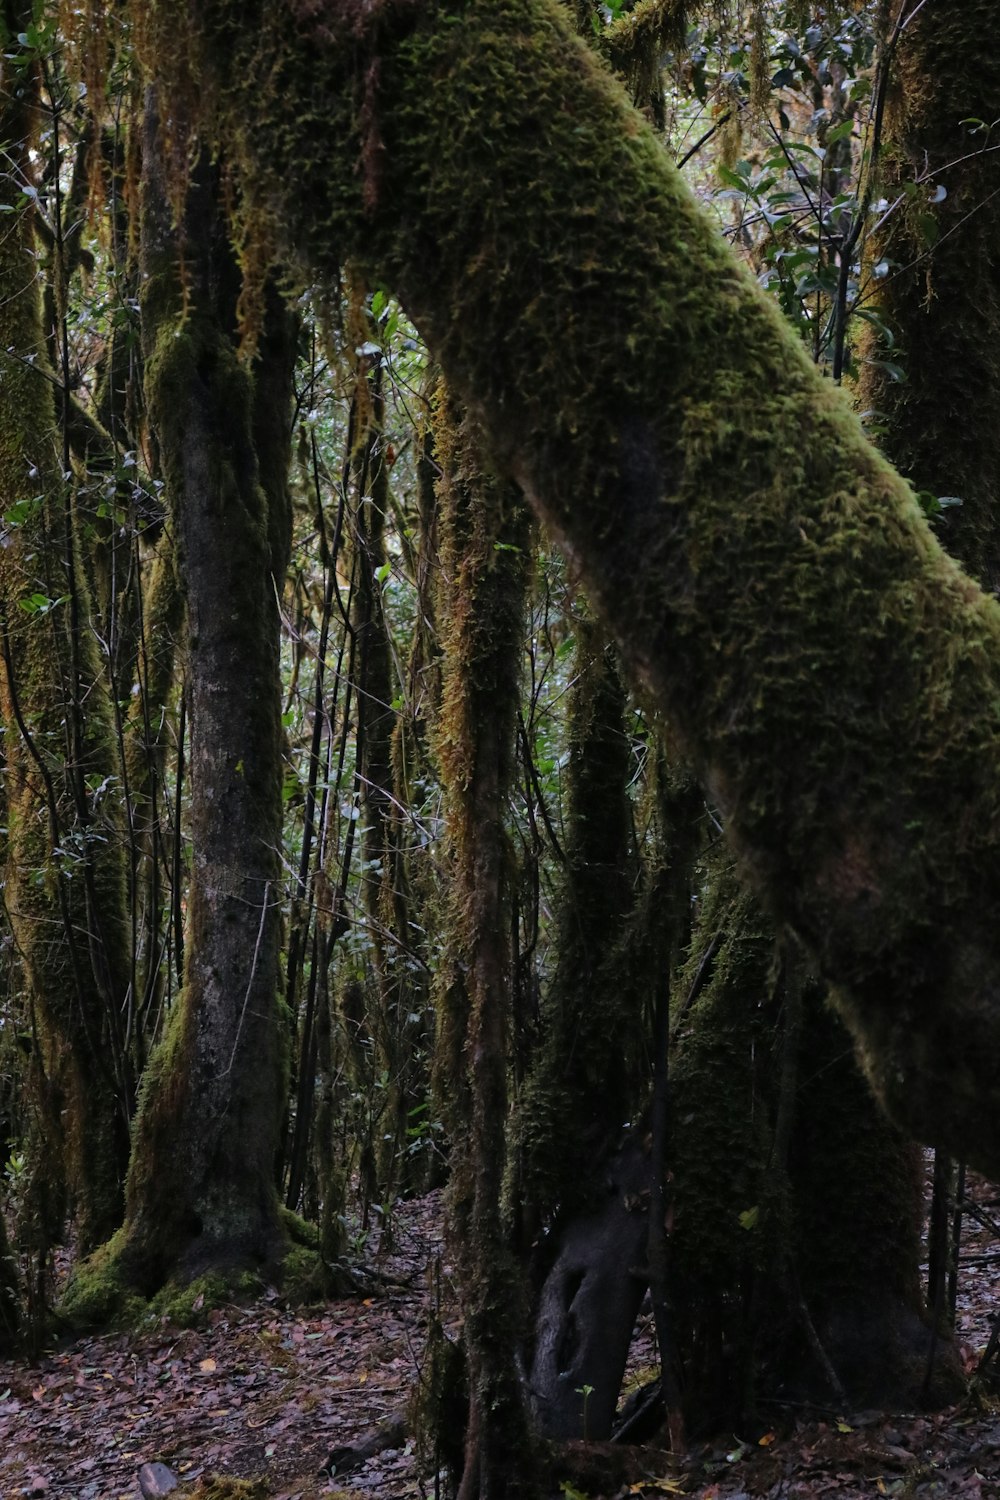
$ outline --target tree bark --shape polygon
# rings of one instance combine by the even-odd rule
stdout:
[[[469,1416],[459,1500],[524,1500],[536,1491],[526,1409],[515,1357],[523,1329],[519,1279],[500,1210],[505,1169],[510,971],[509,852],[504,820],[510,785],[526,582],[527,511],[515,488],[483,473],[475,423],[458,414],[443,395],[437,430],[441,468],[441,610],[444,654],[441,710],[436,736],[446,794],[446,828],[450,862],[445,943],[438,973],[436,1087],[452,1151],[447,1218],[464,1321],[463,1342],[468,1365]]]
[[[886,358],[904,364],[905,380],[891,380],[882,362],[861,365],[859,405],[876,413],[882,449],[920,491],[962,502],[945,507],[940,522],[943,545],[994,595],[1000,587],[1000,478],[996,458],[996,435],[1000,412],[1000,211],[996,143],[990,130],[1000,99],[1000,64],[994,48],[981,45],[997,21],[991,0],[969,0],[959,5],[893,0],[890,25],[914,17],[900,33],[890,65],[880,194],[896,206],[875,238],[869,257],[871,267],[885,261],[887,274],[874,283],[874,305],[894,336]],[[874,335],[866,341],[866,353],[879,353]]]
[[[495,456],[515,475],[564,546],[621,645],[627,668],[667,713],[721,809],[744,869],[776,918],[796,930],[830,980],[880,1098],[906,1128],[1000,1174],[1000,941],[993,916],[1000,894],[1000,694],[1000,612],[939,549],[907,487],[867,443],[844,397],[825,382],[695,203],[655,139],[578,40],[555,0],[358,4],[292,0],[279,7],[210,0],[182,16],[163,0],[144,0],[146,59],[177,87],[190,63],[271,227],[306,256],[315,277],[334,285],[341,259],[353,253],[399,291],[456,390],[482,413]]]
[[[175,1271],[188,1277],[206,1269],[254,1267],[276,1259],[285,1244],[273,1175],[284,1075],[277,992],[280,933],[281,746],[275,565],[282,566],[288,551],[274,531],[278,497],[264,492],[255,451],[251,377],[237,360],[232,334],[239,287],[219,200],[218,174],[203,154],[191,174],[182,225],[173,229],[159,157],[155,108],[147,110],[142,218],[147,405],[157,438],[178,544],[178,567],[186,604],[185,650],[190,717],[190,834],[192,847],[183,987],[147,1073],[134,1135],[121,1263],[129,1280],[150,1293]]]
[[[51,1164],[59,1155],[76,1209],[80,1247],[88,1251],[119,1225],[133,1087],[127,1051],[128,965],[121,825],[113,794],[102,799],[95,787],[107,787],[118,766],[107,691],[89,626],[89,602],[79,558],[71,474],[63,476],[56,442],[55,380],[47,365],[33,202],[25,200],[0,234],[0,493],[4,513],[0,537],[0,712],[4,733],[4,786],[7,820],[3,898],[29,993],[44,1130],[51,1136],[46,1154]],[[38,69],[13,39],[31,22],[31,6],[5,0],[0,16],[6,38],[0,65],[0,139],[6,142],[4,186],[34,187],[40,100]]]

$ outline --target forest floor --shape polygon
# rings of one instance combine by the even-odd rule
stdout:
[[[330,1459],[400,1413],[424,1373],[423,1352],[429,1317],[449,1274],[443,1257],[440,1195],[433,1195],[395,1208],[390,1235],[372,1235],[365,1262],[380,1275],[376,1294],[308,1309],[286,1307],[273,1291],[250,1305],[213,1310],[197,1330],[161,1326],[150,1332],[87,1339],[54,1348],[32,1365],[0,1362],[0,1497],[4,1500],[138,1500],[140,1467],[160,1462],[185,1485],[214,1474],[258,1478],[270,1500],[400,1500],[435,1496],[434,1480],[421,1476],[412,1441],[379,1453],[360,1466],[331,1472]],[[861,1500],[874,1496],[1000,1498],[1000,1410],[978,1401],[935,1413],[836,1412],[789,1415],[762,1436],[725,1433],[689,1453],[681,1465],[651,1450],[607,1450],[609,1497],[683,1494],[706,1500],[780,1500],[816,1496]],[[1000,1303],[1000,1207],[995,1186],[976,1182],[973,1194],[983,1223],[967,1219],[958,1295],[957,1336],[970,1370],[986,1344]],[[655,1362],[649,1319],[640,1318],[630,1364],[634,1375]],[[573,1454],[552,1500],[577,1500]]]

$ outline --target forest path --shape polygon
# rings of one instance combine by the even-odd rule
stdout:
[[[340,1479],[322,1467],[334,1449],[357,1442],[404,1407],[422,1373],[427,1321],[439,1285],[448,1299],[448,1268],[442,1264],[441,1195],[433,1194],[393,1209],[392,1246],[372,1261],[387,1280],[378,1295],[306,1309],[285,1308],[273,1291],[247,1306],[213,1310],[201,1329],[158,1328],[150,1332],[85,1339],[46,1354],[33,1366],[0,1361],[0,1497],[4,1500],[139,1500],[139,1467],[159,1461],[186,1483],[215,1474],[260,1478],[269,1500],[398,1500],[434,1496],[433,1480],[421,1480],[412,1444],[382,1452]],[[682,1471],[654,1452],[612,1450],[606,1494],[621,1499],[685,1493],[701,1500],[801,1500],[807,1497],[1000,1500],[1000,1413],[979,1402],[933,1414],[840,1413],[786,1418],[773,1434],[725,1434],[693,1451]],[[969,1221],[963,1245],[957,1332],[971,1368],[1000,1306],[1000,1243],[990,1222]],[[983,1219],[995,1221],[1000,1211],[997,1189],[977,1182],[973,1191]],[[640,1319],[632,1366],[640,1369],[653,1361],[648,1319]],[[575,1500],[576,1463],[570,1462],[552,1500]]]

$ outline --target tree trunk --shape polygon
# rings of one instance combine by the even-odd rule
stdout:
[[[5,848],[4,901],[29,990],[45,1104],[39,1113],[61,1137],[49,1160],[61,1153],[84,1251],[110,1235],[120,1222],[133,1085],[127,1052],[128,968],[121,827],[113,796],[99,796],[117,768],[108,698],[88,621],[88,601],[79,557],[71,479],[53,444],[56,422],[51,372],[47,369],[32,202],[10,215],[0,241],[0,477],[4,522],[0,561],[0,709],[4,730],[4,787],[9,830]],[[10,40],[0,61],[0,136],[12,161],[11,180],[34,184],[34,151],[40,108],[37,72],[31,63],[20,69],[16,42]],[[6,0],[0,15],[10,39],[29,25],[32,7]]]
[[[568,552],[621,645],[628,669],[666,711],[725,815],[731,842],[774,916],[797,931],[830,981],[881,1099],[906,1128],[1000,1174],[998,933],[992,914],[1000,897],[1000,738],[995,709],[1000,668],[1000,612],[937,547],[907,487],[867,443],[844,397],[825,382],[695,203],[656,141],[577,39],[556,0],[481,0],[331,7],[295,0],[278,7],[211,0],[179,19],[174,5],[141,3],[147,59],[177,86],[192,61],[220,128],[277,229],[329,286],[351,253],[398,290],[457,391],[482,413],[495,456],[513,472]]]
[[[519,1276],[507,1242],[500,1206],[504,1179],[510,985],[508,874],[509,855],[504,820],[510,783],[526,580],[527,511],[515,489],[483,474],[474,424],[456,417],[443,396],[439,424],[443,646],[442,708],[436,734],[446,793],[446,826],[451,863],[445,948],[438,974],[437,1090],[452,1150],[448,1229],[455,1256],[468,1368],[469,1418],[459,1500],[511,1500],[533,1494],[533,1458],[515,1356],[522,1333]]]
[[[652,984],[649,974],[636,971],[627,959],[636,876],[628,786],[631,752],[624,725],[625,695],[616,655],[602,628],[581,614],[575,622],[577,640],[569,698],[563,847],[566,854],[553,925],[555,964],[543,998],[544,1038],[534,1058],[520,1098],[516,1123],[515,1196],[525,1248],[536,1241],[542,1226],[550,1230],[557,1215],[565,1219],[592,1205],[596,1181],[619,1144],[623,1124],[634,1105],[642,1074],[642,1010]],[[619,1039],[609,1056],[608,1036]]]
[[[180,233],[172,227],[157,151],[155,110],[147,114],[142,215],[147,398],[177,533],[179,570],[186,601],[186,653],[190,720],[190,832],[192,847],[183,988],[147,1071],[127,1184],[127,1216],[120,1260],[129,1280],[149,1293],[175,1271],[187,1277],[209,1268],[254,1267],[274,1260],[285,1245],[273,1176],[284,1076],[277,996],[280,891],[281,751],[275,563],[282,564],[281,524],[261,483],[254,443],[251,379],[237,359],[232,339],[238,283],[219,202],[219,178],[204,154],[193,171]],[[180,291],[178,264],[184,268],[186,303]]]
[[[917,6],[910,0],[893,0],[890,26],[912,13],[891,57],[880,194],[890,202],[900,200],[871,247],[870,263],[888,262],[889,273],[874,284],[875,306],[894,335],[888,359],[904,365],[905,380],[890,380],[883,363],[861,366],[860,405],[876,414],[883,450],[920,491],[962,503],[946,505],[940,522],[943,543],[992,594],[1000,588],[1000,522],[996,435],[1000,414],[1000,195],[997,191],[996,143],[990,129],[1000,101],[1000,64],[994,47],[982,45],[996,26],[996,12],[991,0]],[[876,353],[874,336],[867,340],[867,353]]]
[[[651,1160],[641,1141],[633,1138],[613,1157],[600,1179],[601,1190],[590,1208],[563,1227],[556,1256],[538,1298],[530,1389],[534,1417],[542,1435],[557,1439],[580,1438],[599,1441],[610,1437],[635,1322],[648,1282],[646,1269]]]

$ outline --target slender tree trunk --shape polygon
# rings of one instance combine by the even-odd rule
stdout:
[[[1000,181],[993,124],[1000,104],[1000,61],[994,47],[983,44],[996,27],[996,12],[991,0],[966,0],[962,5],[893,0],[887,22],[891,28],[913,16],[900,32],[890,66],[881,195],[896,206],[871,246],[870,265],[885,262],[889,273],[874,283],[875,305],[894,336],[887,358],[904,366],[904,380],[889,380],[884,363],[866,363],[861,366],[860,405],[876,414],[882,449],[918,489],[947,500],[940,527],[944,545],[990,593],[1000,589],[1000,474],[995,454],[1000,411]],[[876,353],[872,336],[865,352]]]
[[[514,1356],[521,1336],[518,1275],[508,1247],[500,1207],[504,1177],[510,987],[508,848],[504,819],[510,782],[526,579],[527,513],[516,490],[484,475],[474,424],[444,407],[439,425],[444,637],[443,699],[437,738],[447,792],[447,832],[451,858],[447,944],[439,972],[437,1086],[452,1149],[448,1226],[456,1259],[468,1367],[469,1419],[459,1500],[508,1500],[533,1494],[533,1461],[524,1400]]]
[[[396,681],[384,597],[389,565],[385,534],[389,501],[389,478],[382,369],[361,372],[359,379],[370,380],[370,433],[364,447],[355,539],[359,552],[354,608],[358,670],[358,737],[363,818],[361,882],[373,957],[375,1001],[370,1020],[378,1066],[385,1079],[385,1094],[376,1147],[376,1171],[383,1202],[414,1186],[412,1165],[406,1155],[409,1114],[423,1096],[417,1089],[416,1055],[421,1036],[420,1018],[427,998],[418,992],[412,974],[406,886],[400,839],[400,813],[394,794],[393,741],[398,726]]]
[[[642,1001],[624,964],[623,942],[635,896],[636,873],[628,792],[630,748],[624,725],[625,695],[616,655],[601,627],[581,614],[575,622],[576,641],[569,698],[563,846],[565,859],[554,923],[554,968],[543,998],[545,1033],[522,1092],[517,1121],[517,1196],[526,1244],[534,1243],[543,1224],[550,1229],[555,1215],[568,1216],[589,1204],[602,1160],[617,1150],[623,1122],[630,1113],[638,1083]],[[606,1044],[611,1033],[619,1038],[612,1056]]]
[[[6,855],[4,901],[30,993],[45,1120],[60,1137],[48,1160],[60,1155],[77,1214],[80,1245],[87,1250],[111,1234],[120,1222],[133,1086],[126,1048],[128,969],[121,828],[111,797],[101,804],[95,788],[106,785],[116,763],[108,699],[88,622],[88,599],[78,556],[75,513],[66,457],[56,452],[52,372],[47,368],[33,207],[28,203],[8,218],[0,244],[0,481],[6,533],[0,551],[0,707],[5,735]],[[0,137],[5,143],[7,191],[32,186],[41,101],[35,66],[18,67],[16,36],[30,23],[31,7],[6,0],[1,14],[8,38],[0,65]]]

